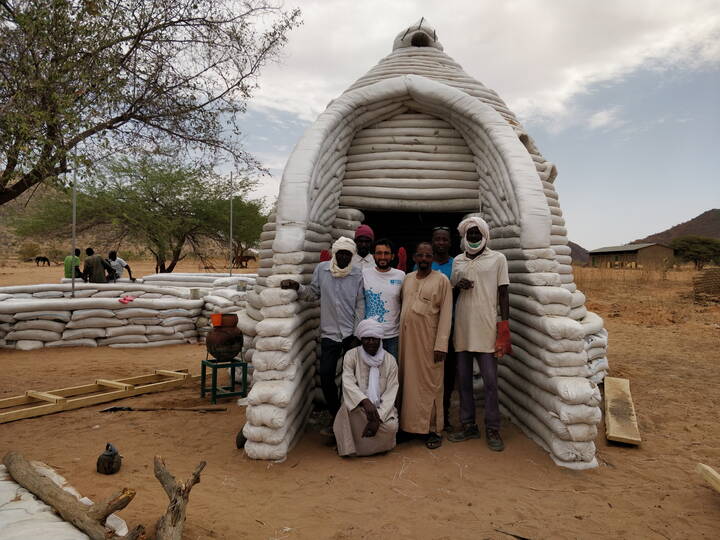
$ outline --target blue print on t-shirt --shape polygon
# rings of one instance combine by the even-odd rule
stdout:
[[[371,290],[373,289],[368,289],[364,291],[365,293],[365,318],[377,317],[378,322],[385,322],[384,315],[390,311],[385,308],[385,304],[382,298],[382,292],[376,293]]]

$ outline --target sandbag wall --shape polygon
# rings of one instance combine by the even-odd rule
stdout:
[[[261,235],[260,256],[257,283],[246,295],[246,309],[239,313],[239,326],[246,338],[245,359],[252,362],[253,370],[252,387],[247,398],[246,421],[243,431],[246,438],[245,451],[250,458],[283,460],[301,432],[312,407],[315,382],[317,339],[320,313],[318,303],[299,301],[296,291],[280,289],[282,279],[292,279],[303,284],[308,284],[323,249],[329,249],[331,241],[330,228],[308,225],[303,251],[292,253],[274,252],[272,248],[275,235],[275,217],[271,216]]]
[[[83,284],[76,284],[75,298],[66,297],[70,290],[68,284],[6,287],[0,289],[0,347],[22,350],[75,346],[127,348],[150,347],[197,342],[196,323],[204,305],[203,299],[189,299],[189,291],[171,289],[132,283],[127,291],[119,290],[120,284]],[[136,298],[131,302],[123,303],[119,301],[124,294]]]

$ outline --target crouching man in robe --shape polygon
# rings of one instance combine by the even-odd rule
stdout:
[[[388,451],[395,447],[398,428],[398,416],[395,404],[398,388],[398,371],[396,359],[382,348],[383,325],[374,319],[365,319],[358,324],[355,334],[361,340],[361,346],[352,349],[346,353],[343,360],[342,383],[342,393],[343,401],[335,418],[333,429],[337,443],[338,455],[343,456],[353,455],[366,456]]]

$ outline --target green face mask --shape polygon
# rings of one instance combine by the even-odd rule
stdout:
[[[468,247],[472,249],[476,249],[480,247],[482,244],[482,239],[481,241],[473,243],[471,242],[467,242]]]

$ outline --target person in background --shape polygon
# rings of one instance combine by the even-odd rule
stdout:
[[[70,279],[74,277],[82,279],[82,273],[80,270],[80,257],[81,251],[79,248],[75,248],[73,255],[69,255],[65,257],[64,262],[64,277]]]
[[[405,272],[391,267],[394,251],[391,241],[387,239],[379,239],[375,244],[373,253],[375,266],[363,268],[364,295],[365,299],[365,318],[376,318],[383,328],[383,348],[397,359],[399,341],[400,295]]]
[[[355,243],[349,238],[341,237],[332,244],[332,260],[321,262],[316,266],[310,285],[302,286],[296,281],[290,279],[281,281],[281,288],[297,290],[299,299],[310,301],[320,299],[320,319],[321,347],[319,372],[321,379],[321,386],[328,410],[334,419],[340,407],[338,388],[335,382],[338,361],[350,349],[357,345],[354,333],[356,321],[361,321],[364,317],[364,301],[362,272],[360,266],[352,264],[352,258],[356,251]],[[332,435],[332,428],[328,427],[321,432],[325,435]]]
[[[451,282],[459,291],[455,312],[454,342],[457,359],[457,371],[460,400],[460,418],[462,430],[452,434],[448,437],[451,442],[460,442],[481,436],[475,420],[475,403],[473,391],[473,361],[477,358],[484,386],[486,442],[490,450],[501,451],[505,448],[500,433],[500,417],[498,400],[497,361],[505,354],[512,353],[509,325],[508,265],[504,255],[488,248],[489,228],[486,222],[478,217],[470,217],[460,222],[458,229],[464,240],[463,245],[465,252],[455,257]],[[501,321],[497,321],[499,303]]]
[[[115,275],[114,280],[122,278],[124,268],[127,269],[129,279],[134,282],[135,278],[132,276],[132,272],[130,266],[121,258],[117,257],[117,252],[113,250],[109,252],[108,257],[108,261],[113,270]]]
[[[417,270],[407,275],[403,283],[401,297],[402,305],[400,323],[400,375],[401,387],[400,428],[407,433],[424,435],[428,449],[436,449],[442,444],[443,400],[443,368],[440,364],[444,361],[447,351],[452,319],[452,287],[444,274],[432,270],[433,251],[431,243],[423,242],[418,245],[414,257]]]
[[[375,266],[375,261],[371,252],[375,236],[373,230],[367,225],[360,225],[355,232],[355,243],[357,248],[357,252],[353,257],[353,264],[354,264],[362,269]]]
[[[398,416],[395,404],[398,388],[398,370],[395,357],[383,349],[381,341],[384,331],[381,323],[374,319],[370,318],[362,321],[357,325],[356,334],[362,345],[350,350],[344,355],[342,378],[342,403],[333,425],[339,456],[351,455],[366,456],[388,451],[395,447],[398,428]]]
[[[433,248],[433,256],[432,269],[441,272],[450,280],[452,272],[453,258],[450,254],[451,242],[450,228],[446,226],[437,226],[432,229],[431,241]],[[444,364],[443,402],[444,422],[443,430],[447,433],[453,433],[453,427],[450,421],[449,416],[452,394],[455,388],[457,363],[453,343],[453,333],[451,329],[447,355]]]
[[[86,250],[86,257],[84,261],[83,274],[84,281],[92,283],[106,283],[106,272],[111,271],[112,269],[108,262],[99,255],[95,254],[92,248],[88,247]]]

